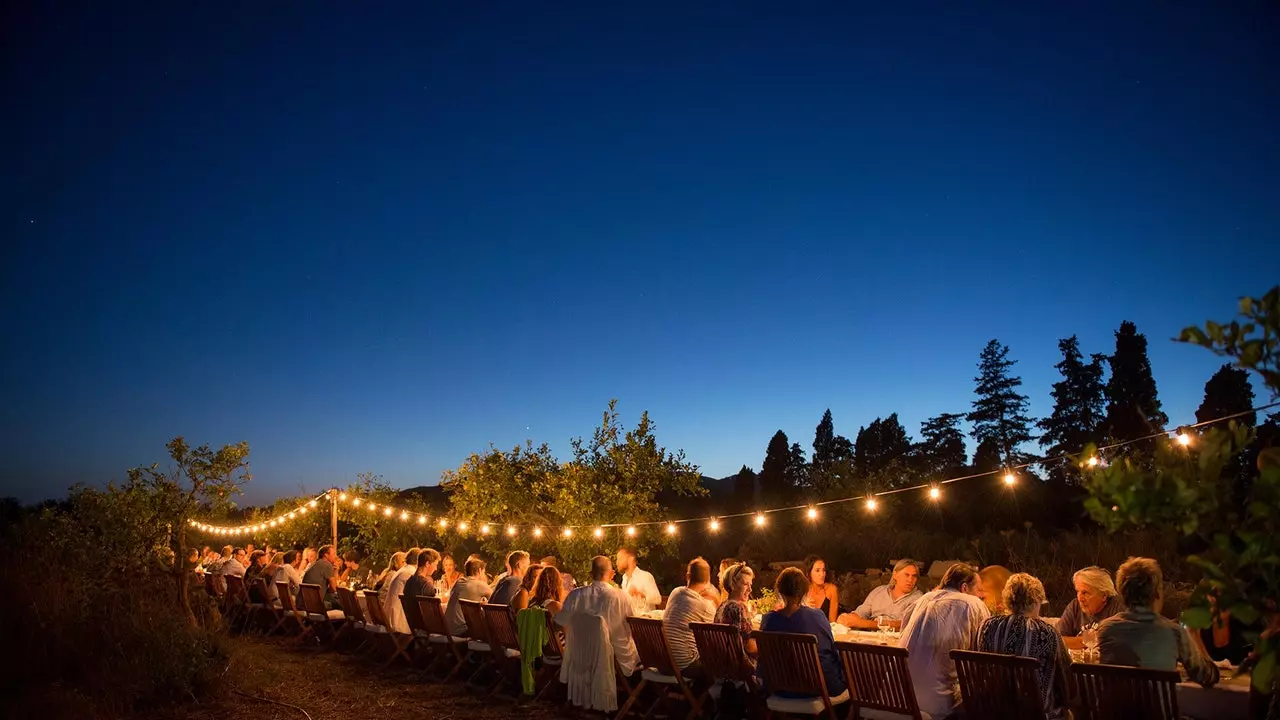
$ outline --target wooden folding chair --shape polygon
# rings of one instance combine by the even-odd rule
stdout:
[[[862,709],[898,714],[914,720],[922,720],[908,666],[909,651],[904,648],[871,644],[838,641],[834,644],[840,658],[851,698],[847,720],[860,719]]]
[[[261,599],[261,603],[255,602],[251,602],[250,607],[253,614],[251,620],[258,629],[262,627],[262,617],[269,614],[273,619],[276,614],[273,606],[268,596],[268,580],[261,576],[255,578],[252,587],[253,592]]]
[[[291,619],[297,628],[297,634],[293,636],[296,641],[301,642],[312,632],[305,615],[295,604],[287,582],[279,582],[277,586],[281,605],[282,617],[276,628],[282,629],[286,627]]]
[[[343,612],[345,619],[333,640],[335,647],[343,644],[343,640],[353,633],[361,633],[365,626],[365,619],[354,591],[346,587],[340,586],[337,591],[338,600]]]
[[[380,669],[384,669],[392,664],[396,659],[402,658],[412,666],[412,659],[406,651],[409,646],[413,641],[413,635],[395,632],[388,621],[382,607],[380,595],[365,591],[366,608],[371,624],[380,629],[374,631],[374,637],[384,637],[390,648],[390,653]]]
[[[522,691],[519,684],[521,653],[515,623],[509,605],[487,604],[481,605],[492,655],[500,677],[489,691],[490,695],[496,692],[505,684],[511,684],[515,689],[515,695],[518,699]]]
[[[542,700],[547,691],[557,684],[559,671],[563,663],[564,650],[562,630],[555,623],[551,612],[544,612],[547,628],[547,640],[543,647],[542,656],[542,666],[539,671],[540,677],[535,679],[535,683],[540,683],[541,687],[534,696],[534,700]],[[615,673],[624,683],[626,678],[621,678],[621,671]],[[629,693],[630,688],[628,683],[627,689]]]
[[[699,660],[708,679],[712,682],[699,698],[700,703],[710,698],[718,703],[723,683],[728,682],[745,684],[751,696],[758,695],[759,688],[755,678],[752,665],[744,647],[741,634],[737,627],[725,624],[690,622],[689,626],[698,649]]]
[[[1004,654],[961,650],[951,650],[949,654],[955,664],[966,715],[994,720],[1045,720],[1045,714],[1040,698],[1036,673],[1040,663],[1032,658]]]
[[[376,655],[378,648],[390,631],[382,620],[386,620],[381,612],[376,616],[372,613],[382,609],[381,599],[378,593],[372,590],[363,590],[364,605],[360,604],[358,594],[354,598],[357,609],[366,608],[361,611],[364,618],[364,633],[365,637],[357,651],[363,650],[366,654],[371,653]],[[377,606],[372,612],[366,609],[371,605]]]
[[[229,629],[234,629],[238,623],[244,624],[249,616],[249,607],[250,601],[244,581],[242,577],[228,574],[225,578],[227,585],[227,591],[224,601],[226,612],[227,625]]]
[[[481,659],[479,665],[466,682],[470,684],[484,672],[491,668],[495,667],[495,661],[490,640],[488,636],[488,629],[483,610],[483,602],[459,599],[460,606],[466,623],[469,639],[467,645],[468,657],[475,656]]]
[[[429,647],[430,634],[425,626],[419,601],[419,596],[401,595],[400,599],[403,612],[406,618],[413,640],[411,645],[413,658],[417,663],[422,652]]]
[[[848,701],[850,694],[847,689],[835,698],[830,695],[821,667],[816,636],[810,634],[754,631],[751,636],[757,643],[759,673],[769,694],[766,698],[766,720],[776,713],[784,715],[825,715],[831,720],[836,720],[835,706]],[[781,697],[778,693],[787,693],[804,697]]]
[[[304,610],[308,620],[316,636],[323,642],[327,641],[331,643],[337,636],[338,630],[346,619],[345,613],[339,609],[330,610],[325,606],[323,590],[320,585],[312,584],[301,584],[300,593]]]
[[[436,656],[427,669],[429,675],[437,670],[439,665],[452,659],[453,663],[443,681],[451,680],[464,666],[466,654],[464,650],[469,642],[468,638],[452,636],[449,632],[442,600],[438,597],[417,597],[424,628],[428,634],[428,642],[437,649]]]
[[[627,617],[626,620],[636,646],[641,668],[641,680],[632,691],[616,717],[620,720],[626,716],[630,709],[640,698],[645,688],[653,684],[658,690],[658,696],[644,713],[648,718],[660,704],[671,715],[668,705],[670,695],[684,699],[690,707],[688,718],[693,718],[700,714],[700,701],[694,697],[692,690],[673,660],[662,626],[662,619]]]
[[[1176,688],[1181,678],[1177,672],[1112,665],[1075,663],[1070,667],[1077,703],[1076,720],[1175,720],[1180,717]]]

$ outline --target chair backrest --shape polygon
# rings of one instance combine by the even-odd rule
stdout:
[[[515,624],[508,605],[482,604],[482,609],[485,620],[490,641],[496,648],[506,648],[519,651],[520,647]]]
[[[445,619],[443,603],[440,597],[432,597],[418,596],[417,599],[424,628],[431,634],[449,636],[448,626]]]
[[[908,667],[909,652],[905,648],[839,641],[835,643],[851,695],[851,700],[858,707],[907,715],[915,720],[920,720],[921,716]]]
[[[212,597],[217,597],[218,594],[214,580],[214,575],[210,572],[204,572],[204,586],[207,594]]]
[[[290,591],[290,587],[288,582],[276,582],[277,588],[278,596],[281,603],[281,607],[285,612],[296,613],[297,609],[295,606],[293,596]]]
[[[548,611],[545,615],[548,633],[546,643],[544,644],[543,653],[544,657],[562,657],[564,652],[563,644],[561,640],[561,636],[562,630],[554,621],[552,614]]]
[[[735,626],[724,624],[697,622],[690,622],[689,626],[693,635],[698,652],[699,659],[708,678],[712,680],[720,680],[727,679],[742,682],[749,682],[751,678],[750,666],[747,660],[740,630]]]
[[[231,575],[226,576],[228,598],[237,602],[248,602],[247,590],[243,578],[239,576]]]
[[[789,633],[765,631],[754,631],[751,636],[757,643],[759,673],[769,693],[790,693],[811,697],[823,697],[825,706],[830,706],[830,695],[821,669],[816,635],[802,633]]]
[[[467,600],[458,598],[470,638],[477,641],[488,643],[489,639],[487,629],[487,625],[482,608],[483,604],[478,601]]]
[[[270,603],[270,597],[268,593],[268,581],[263,577],[260,576],[254,579],[254,586],[257,590],[259,596],[263,603]]]
[[[640,662],[644,667],[653,669],[664,675],[676,675],[677,673],[663,629],[662,620],[627,616],[626,621],[629,627],[636,647]]]
[[[365,605],[369,623],[390,629],[389,625],[381,604],[381,597],[378,593],[366,590],[365,593]]]
[[[411,633],[425,629],[419,603],[417,601],[418,596],[413,596],[407,595],[401,595],[399,599]]]
[[[951,649],[950,656],[955,664],[966,715],[997,720],[1045,720],[1036,674],[1040,662],[1033,658],[1004,654]]]
[[[1159,670],[1110,665],[1076,663],[1071,666],[1075,693],[1079,704],[1077,718],[1081,720],[1133,720],[1137,718],[1172,720],[1180,717],[1176,689],[1180,677],[1176,671]]]
[[[307,584],[305,583],[300,585],[300,597],[303,610],[309,614],[313,614],[326,615],[326,608],[323,598],[323,592],[318,584]]]
[[[344,586],[338,586],[337,595],[345,617],[356,622],[363,623],[365,619],[359,603],[354,591]]]

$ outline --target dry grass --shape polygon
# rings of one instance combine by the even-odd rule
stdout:
[[[530,720],[583,716],[564,710],[559,703],[516,702],[508,696],[486,698],[481,690],[464,688],[460,681],[444,685],[402,665],[378,672],[375,662],[317,647],[299,647],[282,639],[249,636],[230,639],[230,661],[225,674],[227,694],[217,701],[172,710],[159,717],[165,720],[305,720],[307,714],[313,720],[385,719],[480,720],[507,718]],[[297,706],[300,710],[274,703]]]

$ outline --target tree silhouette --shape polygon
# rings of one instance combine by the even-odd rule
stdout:
[[[977,398],[972,403],[973,410],[966,417],[973,425],[973,437],[981,444],[987,441],[994,441],[1005,464],[1016,465],[1023,456],[1018,450],[1019,446],[1033,439],[1030,429],[1032,420],[1026,413],[1029,399],[1018,392],[1022,379],[1009,373],[1016,361],[1008,359],[1008,348],[993,338],[982,351],[979,364],[979,375],[975,378]]]
[[[878,417],[868,426],[859,430],[854,445],[854,466],[857,476],[867,482],[872,489],[883,489],[901,486],[911,482],[909,462],[912,444],[896,413],[882,419]]]
[[[793,442],[790,447],[788,463],[786,473],[788,484],[794,488],[810,488],[809,468],[803,447],[797,442]]]
[[[1225,363],[1206,383],[1204,399],[1196,412],[1196,421],[1201,422],[1243,413],[1233,421],[1238,424],[1254,427],[1257,421],[1257,413],[1252,411],[1255,396],[1247,371]],[[1253,481],[1258,442],[1237,454],[1223,471],[1231,475],[1232,501],[1237,507],[1242,507],[1248,500]]]
[[[831,485],[832,466],[836,463],[836,450],[834,427],[831,410],[827,408],[815,430],[815,437],[813,443],[813,453],[810,468],[810,481],[815,487],[825,488]]]
[[[967,457],[964,436],[959,427],[959,423],[963,418],[962,414],[944,413],[921,422],[921,441],[914,446],[913,455],[918,473],[925,477],[935,479],[945,479],[966,465]]]
[[[733,505],[736,511],[744,511],[752,507],[756,503],[757,481],[757,474],[750,468],[744,464],[739,471],[733,478]]]
[[[1086,364],[1080,351],[1078,338],[1074,335],[1059,341],[1058,346],[1064,358],[1055,365],[1063,379],[1054,384],[1051,394],[1055,402],[1052,415],[1037,422],[1043,433],[1038,442],[1050,457],[1079,453],[1088,444],[1100,444],[1103,437],[1104,403],[1103,365],[1106,356],[1094,354]],[[1069,462],[1059,461],[1050,463],[1048,469],[1050,480],[1079,484],[1079,471]]]
[[[1144,335],[1138,333],[1134,322],[1124,321],[1115,333],[1116,345],[1114,354],[1110,357],[1111,377],[1106,387],[1107,409],[1104,429],[1106,437],[1112,442],[1125,442],[1163,431],[1169,419],[1162,411],[1155,382],[1147,354],[1147,341]],[[1151,447],[1149,443],[1143,443],[1140,448],[1149,451]]]
[[[772,437],[767,447],[766,454],[759,477],[761,495],[768,501],[778,501],[788,499],[792,493],[787,478],[787,470],[790,459],[790,447],[787,436],[782,430],[778,430]]]

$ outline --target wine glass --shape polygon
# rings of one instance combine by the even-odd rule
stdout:
[[[1084,628],[1081,634],[1081,640],[1086,652],[1086,662],[1091,661],[1097,651],[1098,643],[1097,629],[1093,626],[1089,626]]]
[[[890,624],[890,618],[886,615],[880,615],[876,617],[876,624],[881,636],[881,644],[888,644],[887,635]]]

